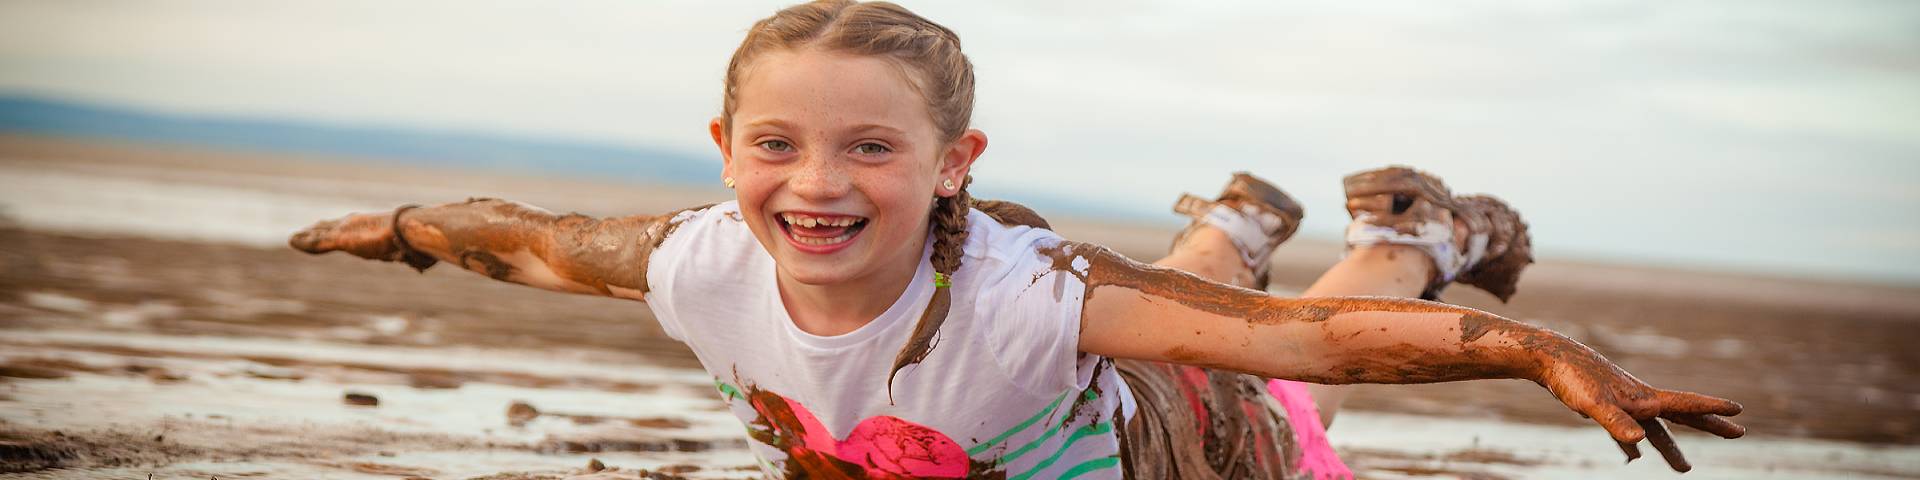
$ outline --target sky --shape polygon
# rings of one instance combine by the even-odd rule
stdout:
[[[1086,201],[1172,223],[1168,208],[1182,190],[1211,195],[1235,169],[1252,171],[1296,195],[1308,208],[1304,235],[1335,238],[1345,222],[1340,176],[1389,164],[1411,165],[1438,173],[1459,193],[1488,192],[1510,201],[1529,219],[1540,257],[1632,262],[1920,283],[1920,1],[1600,0],[1581,2],[1416,1],[1064,2],[991,0],[903,4],[959,32],[979,79],[975,122],[992,140],[975,171],[979,194],[1017,199],[1024,192]],[[674,149],[719,162],[704,125],[717,113],[725,63],[749,25],[787,2],[705,1],[383,1],[260,2],[247,0],[85,1],[0,0],[0,90],[191,114],[263,116],[350,124],[485,132]]]

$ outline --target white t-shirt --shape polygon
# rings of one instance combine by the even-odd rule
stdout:
[[[826,338],[798,330],[788,315],[776,286],[775,263],[739,218],[737,203],[730,202],[677,215],[678,224],[650,258],[647,301],[667,334],[689,345],[715,380],[719,393],[747,427],[753,451],[771,475],[853,469],[921,477],[1120,478],[1117,430],[1132,413],[1132,395],[1104,357],[1080,354],[1077,348],[1084,284],[1073,276],[1051,270],[1051,262],[1035,251],[1062,241],[1051,230],[1003,226],[977,210],[971,212],[963,264],[952,278],[951,310],[927,359],[900,370],[888,399],[888,371],[933,294],[932,268],[924,255],[913,282],[885,313],[854,332]]]

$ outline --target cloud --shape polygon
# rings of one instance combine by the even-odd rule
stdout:
[[[910,7],[959,31],[981,75],[976,122],[994,138],[979,179],[1001,191],[1041,191],[1155,216],[1181,191],[1211,192],[1235,169],[1271,177],[1308,202],[1308,232],[1330,236],[1341,227],[1339,175],[1390,163],[1409,163],[1441,173],[1460,191],[1491,191],[1511,200],[1539,224],[1543,249],[1726,257],[1761,265],[1789,262],[1764,249],[1726,249],[1712,231],[1745,228],[1732,218],[1806,222],[1777,234],[1832,248],[1889,249],[1890,242],[1840,245],[1808,232],[1868,228],[1843,211],[1920,211],[1920,59],[1920,3],[1900,1],[1611,1],[1572,3],[1500,2],[909,2]],[[746,27],[784,2],[635,2],[599,0],[566,3],[349,0],[266,4],[235,0],[0,3],[0,89],[44,92],[186,112],[229,113],[502,132],[657,146],[711,155],[703,124],[717,112],[724,63]],[[1619,224],[1676,232],[1658,245],[1616,235]],[[1892,232],[1920,228],[1920,215],[1882,215],[1877,220]],[[1915,270],[1847,260],[1864,269]],[[1783,208],[1755,210],[1758,197]]]

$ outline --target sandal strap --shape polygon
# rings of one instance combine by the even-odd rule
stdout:
[[[1197,222],[1212,226],[1225,233],[1234,245],[1241,260],[1249,269],[1258,272],[1265,266],[1265,261],[1281,242],[1275,240],[1277,233],[1284,231],[1287,221],[1280,216],[1252,205],[1241,205],[1238,209],[1224,203],[1210,201],[1184,193],[1176,207],[1176,211],[1194,217]]]
[[[1296,231],[1305,212],[1297,202],[1269,183],[1245,172],[1235,172],[1218,199],[1208,199],[1184,193],[1176,202],[1173,209],[1177,213],[1192,218],[1193,222],[1175,236],[1174,245],[1179,245],[1196,228],[1203,225],[1214,227],[1225,233],[1235,246],[1241,261],[1254,275],[1254,281],[1265,285],[1270,264],[1268,260],[1273,251]]]
[[[1452,236],[1452,225],[1443,225],[1438,222],[1427,222],[1419,226],[1416,233],[1404,233],[1397,229],[1372,223],[1369,212],[1361,212],[1347,229],[1345,239],[1349,249],[1356,246],[1387,244],[1415,247],[1425,253],[1434,263],[1436,275],[1435,283],[1447,283],[1455,281],[1463,273],[1482,262],[1486,256],[1489,237],[1484,232],[1470,235],[1464,252],[1456,246]]]

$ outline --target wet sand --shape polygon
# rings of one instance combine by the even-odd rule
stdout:
[[[284,234],[317,219],[400,204],[495,196],[597,215],[657,212],[723,198],[726,192],[354,165],[290,158],[0,136],[0,384],[0,474],[28,478],[309,478],[642,478],[665,475],[718,479],[756,475],[739,427],[684,347],[663,337],[643,304],[531,290],[445,267],[425,272],[338,255],[314,258],[283,247]],[[1459,287],[1445,299],[1553,328],[1592,346],[1650,383],[1734,398],[1747,406],[1748,439],[1728,441],[1683,432],[1679,439],[1697,468],[1688,478],[1920,477],[1920,352],[1920,289],[1559,262],[1544,251],[1510,306]],[[1349,462],[1368,478],[1635,478],[1670,474],[1652,458],[1624,467],[1606,436],[1526,381],[1492,381],[1418,386],[1370,386],[1350,403],[1329,434]],[[1065,235],[1148,260],[1163,250],[1174,229],[1052,219]],[[1299,291],[1338,256],[1334,244],[1303,240],[1281,247],[1273,277],[1278,291]],[[609,470],[589,472],[595,458]]]

